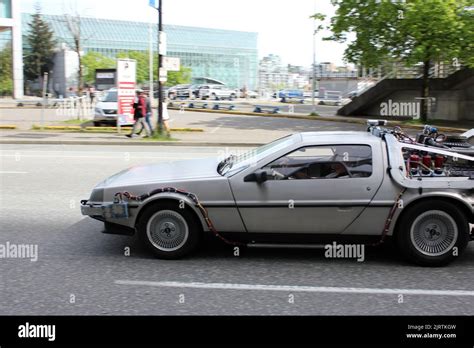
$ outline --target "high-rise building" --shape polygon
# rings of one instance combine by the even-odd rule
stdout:
[[[283,64],[280,56],[271,54],[261,59],[259,66],[259,88],[263,90],[274,90],[284,88],[286,88],[288,84],[288,66]]]

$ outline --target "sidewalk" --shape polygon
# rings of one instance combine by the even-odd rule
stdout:
[[[233,146],[259,146],[267,142],[274,140],[280,134],[271,133],[259,138],[262,141],[255,141],[253,137],[231,137],[227,134],[200,134],[175,132],[171,134],[175,141],[152,141],[146,140],[141,137],[132,139],[125,137],[126,132],[122,134],[110,133],[82,133],[47,131],[18,131],[14,130],[4,131],[0,131],[0,144],[8,144],[63,145],[109,145],[132,146]]]
[[[199,128],[204,132],[173,132],[172,137],[177,141],[168,141],[156,142],[139,138],[130,139],[124,136],[131,130],[123,129],[122,134],[110,133],[85,132],[81,133],[54,131],[33,131],[24,129],[8,130],[0,130],[0,144],[23,144],[94,145],[155,146],[160,145],[175,146],[179,145],[186,146],[258,146],[293,133],[313,131],[367,131],[366,118],[322,117],[315,117],[299,115],[242,115],[234,113],[216,112],[189,112],[181,113],[175,110],[170,110],[171,116],[170,127],[175,128]],[[423,128],[418,125],[407,125],[402,127],[410,134],[415,135]],[[446,128],[440,127],[440,131],[447,134],[464,132],[455,128]],[[395,125],[390,123],[388,127]]]

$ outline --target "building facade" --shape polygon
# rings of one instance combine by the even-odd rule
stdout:
[[[167,56],[181,58],[181,65],[192,69],[192,78],[207,77],[221,81],[233,88],[241,88],[245,86],[251,89],[255,89],[257,85],[258,65],[257,33],[170,25],[165,25],[164,30],[167,35]],[[119,52],[134,51],[149,51],[150,39],[155,53],[157,49],[157,27],[148,23],[102,19],[83,17],[81,21],[81,27],[84,54],[90,51],[97,52],[114,59]],[[72,36],[68,30],[64,16],[48,15],[42,17],[49,23],[54,32],[56,40],[61,44],[72,47]],[[27,34],[27,24],[31,19],[31,14],[23,14],[23,35]]]
[[[2,94],[13,94],[13,97],[18,98],[23,97],[23,70],[22,47],[20,0],[0,0],[0,55],[2,58],[0,64],[1,84],[3,89]]]
[[[261,59],[259,65],[259,89],[271,91],[286,88],[288,85],[289,74],[287,66],[283,64],[280,56],[271,54]]]

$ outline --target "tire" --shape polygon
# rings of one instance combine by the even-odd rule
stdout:
[[[214,93],[213,92],[212,97],[215,98],[213,99],[217,101],[218,99],[219,101],[219,97]]]
[[[467,219],[454,204],[448,202],[435,200],[422,202],[408,209],[402,216],[396,234],[396,240],[399,249],[409,261],[422,266],[430,266],[434,267],[443,266],[448,264],[461,255],[468,243],[469,239],[469,224]]]
[[[93,123],[94,127],[98,127],[102,125],[100,124],[102,123],[94,121]]]
[[[160,259],[178,259],[188,255],[197,248],[200,240],[201,233],[200,222],[189,208],[180,209],[178,201],[174,202],[159,202],[146,207],[139,218],[137,225],[138,234],[146,246]]]

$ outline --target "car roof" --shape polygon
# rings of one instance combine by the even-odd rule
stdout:
[[[345,144],[352,143],[360,143],[360,142],[369,144],[370,143],[379,143],[383,140],[380,138],[375,136],[368,132],[356,131],[318,131],[316,132],[306,132],[298,133],[301,135],[301,139],[303,143],[334,143],[332,144],[341,143]]]

